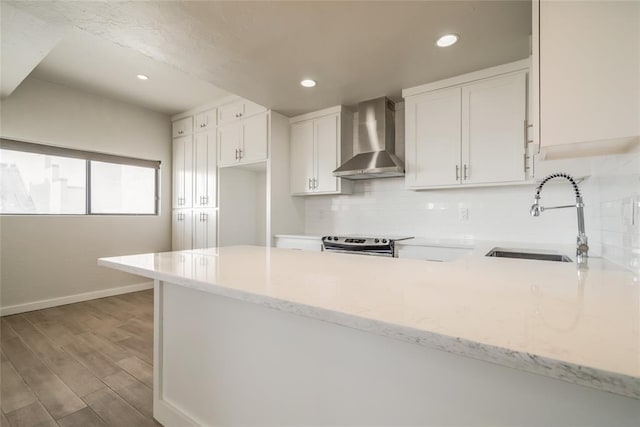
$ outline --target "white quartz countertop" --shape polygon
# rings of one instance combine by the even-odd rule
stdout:
[[[135,255],[99,259],[100,265],[212,293],[242,300],[410,342],[640,399],[640,283],[636,273],[620,269],[601,260],[591,258],[588,270],[578,271],[577,264],[483,257],[484,246],[452,262],[439,262],[246,246]]]

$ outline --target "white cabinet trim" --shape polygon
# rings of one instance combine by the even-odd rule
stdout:
[[[488,78],[497,77],[501,75],[529,69],[531,60],[528,58],[522,60],[489,68],[462,75],[414,87],[403,89],[402,94],[403,98],[449,87],[461,85]]]

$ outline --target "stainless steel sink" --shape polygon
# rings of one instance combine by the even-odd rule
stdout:
[[[492,257],[513,258],[547,261],[566,262],[572,262],[572,259],[563,254],[551,251],[541,250],[511,249],[495,247],[484,256]]]

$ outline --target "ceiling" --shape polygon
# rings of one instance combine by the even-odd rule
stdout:
[[[230,2],[91,2],[50,1],[44,2],[13,1],[11,5],[48,23],[75,30],[72,39],[65,38],[33,72],[36,76],[109,93],[135,103],[146,98],[139,84],[132,86],[120,72],[139,74],[136,64],[153,67],[152,62],[167,73],[161,85],[152,91],[158,95],[154,109],[171,112],[177,108],[170,103],[181,93],[202,84],[237,94],[290,116],[338,104],[351,105],[363,100],[384,95],[400,100],[401,89],[528,57],[531,28],[531,1],[428,1],[418,2],[384,1]],[[450,32],[461,34],[460,42],[449,49],[438,48],[433,44],[438,36]],[[314,78],[319,84],[313,89],[302,88],[298,82],[303,78]],[[81,38],[77,30],[92,35]],[[169,69],[177,73],[172,78]]]
[[[67,33],[36,68],[31,74],[33,77],[81,89],[113,98],[170,115],[175,114],[229,95],[226,91],[164,63],[152,59],[136,51],[82,31],[72,31]],[[145,82],[136,78],[139,73],[150,77]]]

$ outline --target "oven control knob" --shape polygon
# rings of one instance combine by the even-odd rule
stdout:
[[[333,238],[334,241],[337,241],[338,239],[337,235],[336,237],[335,235]]]
[[[375,243],[379,243],[380,241],[377,237],[374,241]]]
[[[387,239],[383,239],[382,242],[383,243],[387,244],[385,243],[387,243]]]

